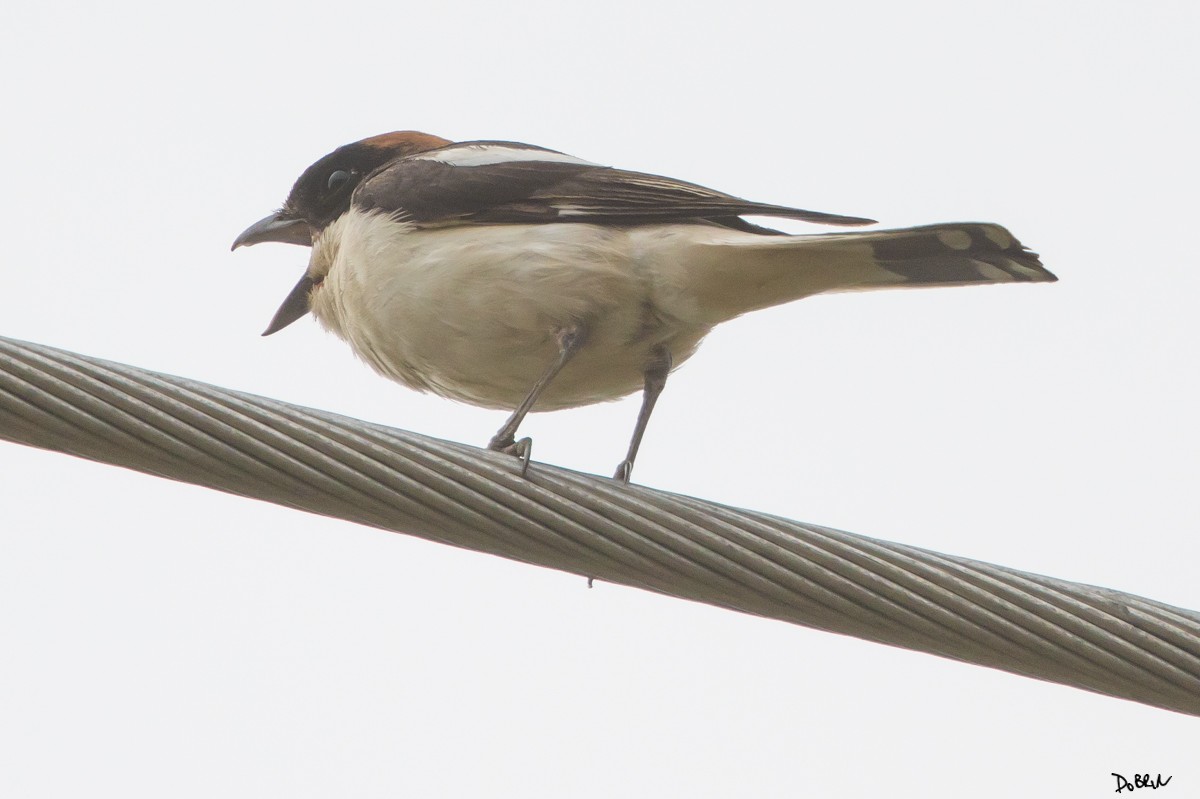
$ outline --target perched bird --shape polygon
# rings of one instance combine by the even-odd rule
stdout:
[[[280,210],[246,229],[232,248],[270,241],[312,246],[308,269],[284,301],[263,335],[276,332],[310,311],[379,373],[413,388],[491,408],[513,410],[488,447],[515,453],[528,465],[529,439],[515,440],[527,412],[555,410],[620,398],[642,388],[643,402],[618,480],[628,481],[648,419],[670,371],[688,358],[712,327],[745,313],[821,293],[919,286],[1055,281],[1036,256],[998,224],[956,223],[847,234],[789,235],[745,221],[742,216],[779,217],[833,225],[865,225],[872,220],[754,202],[670,178],[606,167],[549,149],[504,141],[452,142],[432,135],[404,130],[341,146],[303,171]]]

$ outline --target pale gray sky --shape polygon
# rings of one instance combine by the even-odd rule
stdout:
[[[969,219],[1002,223],[1042,256],[1060,284],[827,296],[760,313],[721,327],[672,379],[655,415],[634,477],[646,485],[1200,608],[1200,427],[1197,217],[1196,12],[1195,3],[630,3],[216,3],[196,9],[137,2],[10,8],[0,38],[5,151],[5,288],[0,294],[0,333],[479,445],[505,416],[413,393],[380,379],[309,320],[266,340],[257,336],[307,262],[301,248],[263,246],[230,255],[232,237],[279,204],[302,168],[340,143],[410,127],[452,138],[518,139],[623,167],[665,174],[760,200],[875,218],[890,226]],[[639,592],[392,535],[13,445],[0,445],[0,795],[17,797],[772,796],[1099,796],[1115,789],[1110,772],[1175,774],[1174,795],[1192,795],[1199,778],[1196,720],[1067,688]],[[532,417],[537,459],[607,475],[621,457],[637,401]]]

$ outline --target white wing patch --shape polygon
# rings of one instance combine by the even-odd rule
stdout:
[[[431,160],[453,166],[468,167],[523,161],[569,163],[584,166],[601,166],[594,163],[566,154],[542,149],[486,143],[484,144],[466,144],[409,156],[414,160]]]

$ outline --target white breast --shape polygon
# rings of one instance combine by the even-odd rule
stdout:
[[[357,354],[382,374],[407,385],[487,407],[515,408],[558,354],[556,332],[582,323],[590,333],[585,348],[551,384],[536,410],[551,410],[618,398],[640,389],[651,346],[662,343],[670,348],[677,364],[690,355],[710,325],[685,321],[660,301],[654,278],[654,258],[647,258],[645,228],[634,235],[624,229],[582,224],[470,226],[421,230],[376,213],[351,211],[328,228],[314,245],[310,274],[329,273],[311,296],[314,315],[324,326],[350,343]]]

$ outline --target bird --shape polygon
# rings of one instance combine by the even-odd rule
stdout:
[[[669,177],[615,168],[530,144],[492,140],[458,141],[410,130],[377,135],[339,147],[303,170],[280,209],[250,226],[235,239],[232,249],[270,241],[311,247],[308,265],[262,335],[271,335],[310,313],[379,374],[412,388],[511,414],[487,447],[519,456],[523,476],[529,465],[531,440],[515,437],[527,413],[583,406],[643,392],[632,437],[613,478],[628,484],[650,416],[671,372],[690,357],[713,327],[749,312],[819,294],[895,288],[1056,281],[1056,277],[1004,227],[989,223],[946,223],[896,229],[793,235],[745,219],[768,217],[839,226],[875,225],[874,220],[751,201]]]

